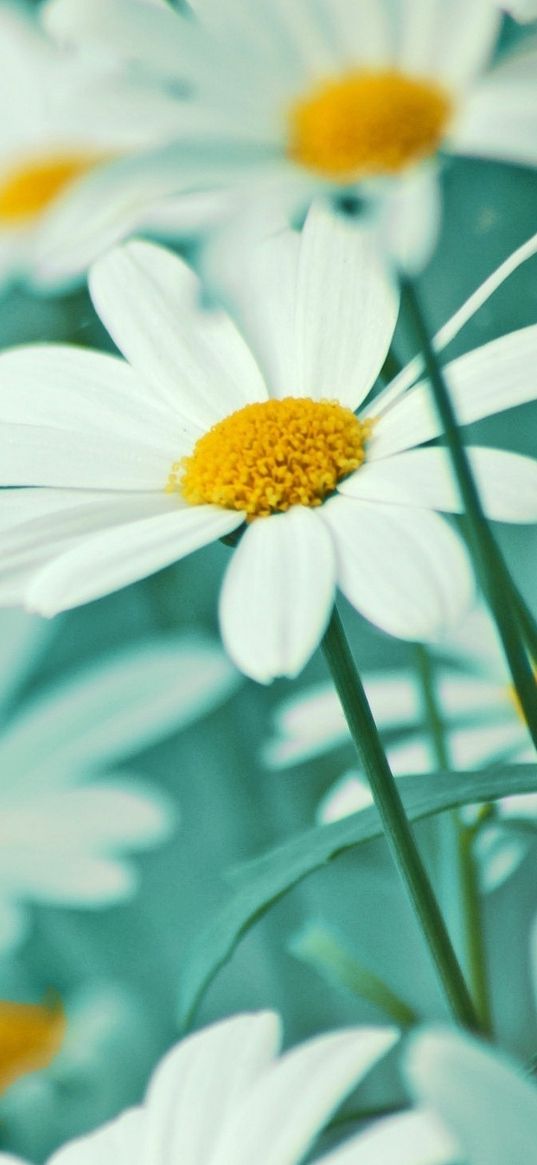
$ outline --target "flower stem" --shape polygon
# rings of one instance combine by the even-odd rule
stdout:
[[[492,535],[482,507],[469,459],[459,431],[453,406],[444,375],[431,343],[418,297],[413,283],[409,280],[402,280],[402,290],[404,301],[423,355],[424,363],[438,413],[442,422],[449,452],[466,513],[465,532],[474,567],[496,623],[516,691],[534,744],[537,749],[537,687],[518,622],[519,615],[514,603],[511,588],[505,585],[506,565]]]
[[[371,789],[390,849],[416,915],[452,1014],[461,1024],[474,1030],[480,1030],[480,1024],[425,868],[420,857],[396,784],[392,774],[338,613],[335,608],[322,645],[341,702],[360,762],[369,780]]]
[[[473,997],[479,1014],[483,1031],[490,1034],[491,1028],[491,1016],[481,902],[473,849],[475,829],[466,826],[457,809],[441,815],[440,824],[447,826],[447,881],[452,882],[455,874],[457,885],[457,913],[460,920],[459,927],[465,952],[467,969]],[[428,728],[437,765],[440,770],[451,770],[451,760],[441,710],[437,697],[433,662],[425,645],[417,643],[415,647],[417,671],[420,683]]]

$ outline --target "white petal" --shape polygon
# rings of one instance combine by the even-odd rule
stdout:
[[[150,244],[135,242],[113,251],[94,266],[90,278],[90,288],[94,303],[115,341],[142,377],[196,429],[203,431],[228,414],[250,402],[266,399],[267,392],[254,360],[234,325],[224,314],[203,308],[198,280],[184,262],[170,252]]]
[[[456,1145],[444,1127],[432,1112],[423,1108],[379,1121],[361,1133],[347,1141],[333,1152],[318,1159],[317,1165],[453,1165],[456,1158]]]
[[[220,599],[220,621],[223,641],[231,657],[242,671],[260,682],[268,682],[278,675],[294,676],[299,673],[315,649],[325,629],[334,599],[335,577],[334,553],[328,533],[311,510],[296,506],[286,513],[254,520],[245,533],[226,572]]]
[[[238,682],[238,676],[218,645],[200,635],[168,634],[117,649],[110,659],[97,661],[60,681],[26,702],[6,728],[0,744],[2,773],[18,772],[18,791],[30,782],[40,781],[45,770],[49,784],[51,779],[63,781],[67,772],[72,780],[82,767],[91,768],[130,756],[206,714],[230,694]]]
[[[531,845],[531,837],[518,835],[508,832],[504,827],[492,825],[481,828],[474,843],[474,853],[478,869],[480,889],[482,893],[491,893],[504,884],[516,871],[526,856]]]
[[[449,734],[449,749],[454,767],[458,769],[468,769],[485,766],[499,757],[507,757],[511,759],[525,741],[523,725],[513,716],[512,720],[502,720],[498,723],[492,722],[484,722],[467,727],[452,729]]]
[[[263,759],[267,766],[277,768],[304,761],[327,751],[349,740],[348,727],[336,692],[332,685],[323,683],[301,693],[285,702],[277,711],[275,719],[275,737],[263,747]],[[382,673],[363,676],[366,693],[378,726],[382,728],[393,728],[415,722],[421,715],[421,702],[412,676],[405,673]]]
[[[469,675],[458,672],[441,672],[438,669],[435,683],[445,718],[457,720],[461,717],[487,716],[489,714],[499,716],[502,712],[509,717],[515,711],[513,702],[509,695],[508,685],[493,682],[480,675]]]
[[[374,800],[366,779],[357,774],[353,773],[344,775],[330,787],[319,803],[316,815],[316,819],[319,824],[324,824],[339,820],[374,804]]]
[[[537,359],[537,326],[533,325],[494,340],[445,365],[445,374],[459,422],[464,425],[535,399],[537,390],[532,370]],[[383,413],[382,393],[378,400],[378,422],[369,444],[369,457],[382,457],[422,443],[439,435],[442,430],[427,384],[421,383],[412,388]]]
[[[521,1069],[487,1046],[464,1035],[432,1028],[428,1033],[414,1038],[407,1060],[406,1073],[411,1089],[420,1100],[430,1103],[439,1114],[461,1145],[462,1155],[474,1165],[505,1165],[506,1161],[530,1163],[535,1150],[535,1132],[537,1128],[537,1095],[533,1084],[523,1078]]]
[[[295,342],[297,349],[298,388],[300,395],[338,400],[354,410],[369,392],[384,362],[394,331],[399,305],[398,296],[384,266],[379,262],[377,242],[374,233],[317,204],[310,210],[301,238],[295,313]]]
[[[97,533],[81,541],[38,573],[26,593],[26,606],[48,616],[102,596],[138,580],[231,532],[242,522],[242,515],[210,506],[198,506],[139,520]]]
[[[339,492],[346,496],[428,508],[449,512],[465,512],[448,454],[442,447],[413,450],[367,463],[339,485]],[[537,518],[537,460],[505,451],[485,448],[468,448],[468,454],[485,513],[491,519],[507,522],[534,522]]]
[[[43,7],[42,19],[52,35],[62,42],[79,42],[84,46],[92,44],[107,50],[115,50],[121,57],[142,61],[145,67],[154,69],[160,75],[181,76],[181,61],[192,39],[197,43],[196,29],[191,29],[190,24],[167,6],[148,2],[134,3],[130,0],[95,0],[89,5],[83,0],[49,0]]]
[[[225,1020],[191,1036],[172,1049],[159,1065],[151,1080],[145,1103],[146,1119],[145,1160],[156,1165],[167,1165],[171,1161],[188,1161],[188,1165],[204,1165],[211,1160],[214,1146],[226,1122],[258,1079],[266,1072],[278,1050],[281,1035],[278,1017],[269,1011],[256,1014],[244,1014]]]
[[[464,0],[451,0],[447,6],[444,0],[401,0],[399,19],[400,37],[397,67],[431,78],[449,88],[462,86],[473,80],[490,58],[500,25],[500,16],[491,0],[472,0],[471,5]]]
[[[29,926],[29,919],[27,909],[15,901],[11,901],[9,897],[9,888],[6,888],[0,900],[0,950],[3,954],[21,944],[25,937]],[[5,1160],[5,1154],[0,1154],[0,1161]]]
[[[467,99],[453,128],[451,147],[454,152],[466,155],[489,158],[531,166],[537,165],[537,54],[535,50],[512,57],[510,61],[493,72]]]
[[[397,269],[407,275],[414,275],[425,267],[435,248],[440,228],[441,214],[441,192],[437,175],[432,165],[424,165],[413,169],[393,183],[386,184],[386,193],[379,198],[375,229],[379,235],[378,244]]]
[[[63,490],[3,490],[1,497],[5,509],[0,514],[0,530],[3,526],[3,546],[2,569],[0,573],[0,601],[5,605],[25,602],[28,587],[40,568],[56,559],[70,549],[85,543],[88,535],[110,529],[115,530],[119,527],[148,518],[175,517],[178,508],[175,498],[163,493],[100,493]]]
[[[132,898],[138,887],[138,874],[127,861],[88,854],[67,853],[59,849],[38,853],[34,849],[34,857],[30,865],[27,853],[7,854],[0,864],[2,878],[7,884],[11,883],[20,895],[38,903],[84,908],[104,907]]]
[[[371,1068],[396,1042],[399,1034],[392,1028],[356,1028],[320,1036],[285,1055],[258,1082],[230,1116],[210,1161],[210,1165],[250,1165],[254,1158],[261,1165],[292,1165],[302,1157],[329,1116],[350,1091]]]
[[[455,625],[471,601],[473,586],[469,561],[460,539],[440,517],[427,511],[351,500],[340,496],[331,500],[322,508],[321,515],[333,532],[337,550],[339,586],[350,602],[368,619],[390,634],[406,639],[426,639],[444,627]]]
[[[96,1160],[101,1165],[118,1165],[118,1162],[128,1161],[135,1165],[140,1165],[140,1145],[143,1134],[143,1115],[141,1109],[131,1109],[89,1134],[70,1141],[52,1155],[49,1159],[48,1165],[95,1165]]]

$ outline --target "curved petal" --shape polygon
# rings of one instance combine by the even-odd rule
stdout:
[[[339,586],[350,602],[368,619],[388,633],[404,639],[427,639],[442,629],[456,624],[470,603],[473,592],[472,576],[468,558],[460,539],[439,516],[424,510],[361,502],[338,496],[322,507],[321,515],[333,533],[337,553]]]
[[[374,383],[387,354],[397,319],[399,300],[393,284],[379,258],[376,234],[318,204],[310,210],[302,233],[298,264],[295,317],[295,342],[299,394],[316,398],[336,399],[354,410],[363,400]]]
[[[335,591],[335,565],[332,545],[328,533],[311,510],[297,506],[286,513],[257,519],[246,530],[227,570],[221,591],[219,611],[223,641],[231,657],[240,669],[252,678],[265,683],[280,675],[293,676],[299,673],[317,646],[329,619]]]
[[[140,1147],[143,1135],[143,1113],[141,1108],[127,1110],[115,1119],[90,1134],[72,1140],[54,1153],[49,1159],[48,1165],[95,1165],[95,1161],[99,1161],[99,1165],[118,1165],[118,1161],[128,1161],[135,1165],[141,1165],[142,1156]]]
[[[322,1035],[283,1056],[252,1088],[241,1104],[231,1113],[210,1159],[210,1165],[250,1165],[254,1157],[260,1165],[292,1165],[302,1157],[329,1116],[351,1090],[395,1043],[399,1034],[394,1028],[361,1027]]]
[[[414,168],[400,177],[393,183],[386,183],[385,190],[379,198],[374,230],[378,235],[377,244],[399,271],[411,276],[422,270],[432,256],[439,235],[442,209],[442,198],[438,176],[434,165],[426,164]]]
[[[5,729],[0,746],[1,768],[0,789],[10,773],[18,772],[18,792],[47,773],[47,787],[65,780],[66,773],[73,782],[82,771],[125,758],[150,746],[170,732],[177,731],[203,716],[231,694],[240,679],[218,644],[200,634],[169,633],[118,648],[110,659],[99,659],[29,699]]]
[[[450,512],[465,512],[449,457],[445,448],[412,449],[391,457],[367,463],[340,484],[339,492],[345,496],[427,508]],[[491,519],[506,522],[533,522],[537,520],[537,460],[506,451],[483,448],[469,448],[468,453],[485,513]]]
[[[167,75],[176,79],[184,76],[181,63],[188,59],[199,40],[196,26],[171,10],[167,4],[155,4],[154,0],[134,3],[130,0],[94,0],[88,5],[85,0],[49,0],[43,6],[41,18],[51,35],[64,43],[79,43],[85,47],[90,44],[109,51],[115,51],[121,58],[141,61],[147,69],[154,69],[158,76]]]
[[[209,506],[197,506],[138,520],[96,533],[83,540],[39,571],[27,589],[25,602],[29,609],[48,616],[95,599],[138,580],[231,532],[243,522],[242,514]]]
[[[443,0],[403,0],[398,6],[399,28],[397,63],[399,68],[431,78],[450,89],[464,87],[478,75],[491,57],[500,26],[501,17],[496,5],[489,0],[472,0],[471,5],[464,0],[450,0],[449,5]]]
[[[267,392],[256,364],[244,341],[226,314],[202,307],[199,281],[183,261],[163,248],[143,242],[133,242],[108,254],[95,265],[90,276],[90,289],[96,308],[115,341],[138,372],[177,413],[193,431],[203,431],[225,416],[251,402],[267,399]]]
[[[495,70],[468,97],[457,118],[450,136],[450,147],[455,153],[495,159],[530,166],[537,165],[537,51],[531,50],[513,56],[508,62]]]
[[[457,1146],[444,1127],[430,1110],[422,1108],[376,1122],[362,1133],[352,1138],[331,1153],[318,1158],[317,1165],[453,1165],[456,1159]]]
[[[435,1028],[413,1038],[406,1061],[406,1076],[413,1093],[422,1101],[429,1103],[442,1118],[461,1146],[462,1154],[474,1165],[505,1165],[506,1161],[530,1162],[535,1151],[535,1131],[537,1127],[537,1095],[533,1084],[526,1080],[517,1065],[471,1037],[445,1030]]]
[[[270,1069],[281,1040],[280,1024],[277,1015],[269,1011],[250,1015],[239,1015],[216,1024],[185,1039],[165,1056],[152,1077],[145,1102],[146,1125],[145,1130],[144,1159],[154,1165],[167,1165],[171,1161],[188,1161],[189,1165],[205,1165],[211,1160],[215,1145],[227,1121],[259,1078]],[[206,1119],[210,1110],[211,1120]]]
[[[492,341],[456,359],[445,366],[445,373],[459,423],[464,425],[533,400],[537,397],[537,388],[533,371],[537,358],[537,325],[532,325]],[[383,411],[382,393],[378,398],[375,412],[378,422],[368,445],[368,459],[386,456],[416,446],[441,434],[442,428],[434,407],[427,384],[420,382]]]

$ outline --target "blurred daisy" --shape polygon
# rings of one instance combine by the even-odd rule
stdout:
[[[349,0],[259,0],[254,6],[231,0],[193,0],[187,14],[158,11],[126,0],[51,0],[45,14],[54,33],[83,43],[112,43],[126,55],[144,64],[162,84],[188,84],[188,98],[177,101],[177,191],[245,184],[258,201],[262,189],[289,209],[307,205],[319,189],[332,196],[371,201],[382,208],[381,219],[389,245],[400,262],[420,265],[433,244],[439,215],[438,157],[461,154],[536,165],[536,52],[531,47],[491,68],[501,17],[498,7],[489,1],[406,0],[404,5],[375,0],[363,5]]]
[[[471,599],[473,582],[461,539],[434,510],[459,511],[462,507],[444,448],[418,448],[440,434],[439,423],[424,383],[393,400],[390,388],[363,407],[387,354],[397,315],[397,298],[377,261],[371,236],[315,208],[299,237],[289,231],[263,248],[251,285],[244,269],[244,287],[254,316],[245,321],[265,374],[236,328],[224,314],[201,308],[197,280],[179,258],[150,244],[132,243],[99,260],[90,277],[95,307],[130,364],[106,355],[51,345],[16,349],[0,356],[0,413],[4,448],[1,484],[45,487],[2,492],[3,555],[0,602],[22,604],[47,616],[113,591],[243,527],[243,535],[227,570],[219,603],[223,640],[236,665],[259,682],[298,673],[316,647],[330,617],[337,584],[355,608],[389,634],[420,640],[458,622]],[[495,341],[451,363],[446,370],[462,425],[535,397],[531,361],[537,347],[537,328],[531,327]],[[489,517],[525,523],[537,518],[537,461],[503,451],[479,448],[470,453]]]
[[[349,1028],[316,1037],[279,1057],[280,1035],[278,1017],[270,1013],[242,1014],[216,1024],[184,1040],[168,1053],[154,1071],[144,1103],[87,1136],[70,1142],[52,1156],[50,1165],[70,1165],[89,1160],[113,1160],[119,1165],[129,1165],[133,1160],[158,1161],[165,1165],[249,1165],[253,1158],[261,1165],[291,1165],[302,1160],[336,1108],[382,1056],[393,1046],[398,1033],[386,1028]],[[383,1121],[371,1131],[351,1138],[318,1160],[327,1165],[381,1163],[387,1165],[414,1160],[409,1156],[401,1157],[418,1135],[420,1145],[453,1146],[440,1124],[427,1114],[410,1113]],[[19,1159],[0,1154],[0,1163],[16,1165]]]
[[[435,668],[435,687],[444,726],[447,750],[452,770],[468,770],[505,762],[533,762],[534,751],[508,674],[495,628],[484,609],[474,610],[449,637],[437,644],[438,663]],[[375,719],[385,738],[390,767],[397,776],[432,772],[439,766],[426,727],[426,715],[416,674],[403,669],[365,677],[365,686]],[[263,758],[268,767],[278,769],[301,763],[352,742],[336,691],[331,683],[319,684],[284,702],[275,713],[274,734],[264,745]],[[494,814],[481,821],[474,846],[483,889],[491,892],[515,872],[531,846],[537,814],[537,794],[503,797],[494,803]],[[350,769],[327,791],[318,808],[319,822],[335,821],[374,804],[365,775]],[[474,821],[475,811],[466,809],[467,820]]]
[[[132,173],[133,160],[143,150],[158,147],[168,139],[175,120],[176,102],[153,86],[120,78],[111,64],[64,51],[49,39],[30,8],[11,0],[0,0],[0,286],[22,276],[39,286],[61,287],[84,274],[89,262],[121,236],[146,221],[158,230],[162,174],[156,175],[149,160],[146,170],[139,163],[136,178]],[[195,226],[201,208],[210,220],[212,207],[190,208],[187,203],[167,209],[168,219],[175,213],[174,229],[188,228],[191,209]]]
[[[522,1067],[491,1047],[460,1032],[431,1028],[413,1036],[404,1062],[406,1080],[417,1103],[431,1110],[445,1126],[457,1148],[456,1153],[447,1156],[439,1141],[435,1154],[432,1140],[430,1155],[423,1153],[419,1157],[420,1165],[451,1165],[455,1161],[464,1161],[466,1165],[503,1165],[507,1162],[530,1164],[535,1158],[537,1127],[537,1094],[534,1083],[525,1075]]]
[[[7,1089],[21,1076],[46,1067],[58,1053],[64,1040],[66,1025],[63,1009],[59,1001],[39,1004],[29,1004],[16,1001],[0,1000],[0,1091]]]
[[[177,814],[168,797],[127,770],[113,772],[112,766],[195,720],[221,701],[235,688],[236,675],[219,647],[196,637],[169,636],[119,649],[109,662],[94,662],[24,703],[5,725],[0,744],[0,949],[4,950],[21,943],[29,923],[28,906],[43,903],[83,909],[107,906],[131,898],[137,890],[138,873],[125,854],[154,847],[169,837]]]

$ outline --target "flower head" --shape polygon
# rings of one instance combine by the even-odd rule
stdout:
[[[241,670],[261,681],[298,673],[316,646],[331,612],[336,584],[359,611],[387,632],[409,639],[425,638],[457,622],[470,600],[473,582],[461,540],[435,510],[460,511],[461,504],[443,447],[420,447],[440,434],[439,423],[423,383],[398,396],[389,388],[368,404],[367,398],[386,356],[397,315],[397,298],[379,263],[371,236],[315,208],[300,238],[289,231],[260,251],[242,280],[248,307],[242,319],[265,374],[229,317],[202,308],[195,277],[178,258],[150,244],[132,243],[99,261],[91,275],[93,302],[131,366],[109,356],[54,346],[18,349],[0,356],[0,416],[5,422],[7,454],[2,467],[4,484],[39,487],[4,493],[4,571],[0,600],[20,603],[49,615],[112,591],[242,527],[243,531],[226,573],[219,605],[224,644]],[[446,370],[462,424],[534,397],[535,387],[527,368],[537,342],[537,329],[528,327],[453,362]],[[531,459],[495,450],[470,451],[489,517],[527,522],[537,517],[537,464]]]
[[[171,178],[169,191],[240,188],[247,199],[263,190],[287,209],[307,206],[318,192],[371,205],[378,213],[384,244],[402,266],[419,267],[431,250],[439,221],[438,159],[460,154],[533,165],[537,162],[534,122],[527,114],[536,102],[535,48],[492,65],[501,18],[499,6],[488,0],[445,4],[445,0],[408,0],[403,6],[375,0],[365,6],[345,0],[295,0],[291,15],[288,5],[258,0],[254,18],[248,4],[196,0],[188,14],[149,10],[147,4],[123,0],[93,0],[91,8],[82,0],[51,0],[44,11],[54,34],[83,44],[112,43],[128,69],[136,59],[164,88],[180,82],[183,90],[177,100],[175,182]]]

